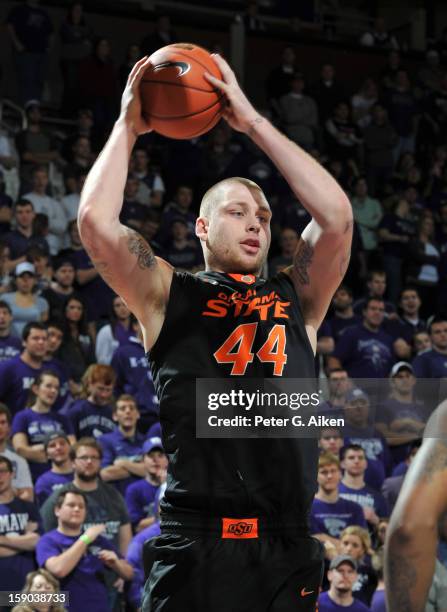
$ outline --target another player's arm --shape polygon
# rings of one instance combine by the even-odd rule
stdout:
[[[122,225],[119,220],[131,152],[138,136],[150,130],[150,125],[142,118],[139,89],[140,81],[149,63],[146,57],[137,63],[131,72],[122,99],[121,113],[104,148],[87,177],[82,193],[78,216],[79,229],[82,241],[96,268],[104,279],[126,302],[144,328],[146,349],[152,345],[161,326],[172,275],[172,267],[154,255],[150,246],[136,231]]]
[[[402,489],[390,520],[385,548],[385,576],[387,600],[390,612],[423,612],[434,572],[438,537],[438,522],[447,510],[447,402],[443,402],[433,414],[427,425],[423,445],[409,467]]]
[[[241,90],[233,72],[226,62],[218,55],[214,58],[223,75],[223,82],[208,74],[207,79],[224,92],[229,102],[229,106],[224,115],[231,127],[248,135],[270,158],[284,177],[297,197],[313,218],[303,232],[295,255],[293,265],[287,270],[301,299],[306,325],[314,330],[314,349],[316,345],[316,332],[322,321],[335,291],[344,276],[349,262],[352,237],[353,218],[352,209],[348,198],[336,181],[322,166],[303,150],[281,133],[266,119],[259,115]]]

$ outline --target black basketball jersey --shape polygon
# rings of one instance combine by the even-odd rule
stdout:
[[[194,512],[216,516],[286,516],[305,523],[316,487],[318,450],[316,440],[290,438],[196,439],[195,394],[196,378],[228,378],[244,376],[251,378],[315,378],[314,355],[306,332],[298,298],[290,278],[284,273],[265,281],[250,275],[203,272],[196,275],[174,272],[165,319],[159,336],[148,356],[160,402],[160,416],[164,447],[169,458],[168,485],[162,505],[164,511]]]

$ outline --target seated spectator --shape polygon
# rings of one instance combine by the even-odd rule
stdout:
[[[77,491],[83,493],[87,498],[87,516],[85,522],[85,526],[101,523],[105,524],[106,528],[104,535],[119,551],[121,555],[125,555],[131,538],[131,528],[124,500],[118,491],[112,486],[102,482],[99,476],[102,453],[100,445],[93,438],[83,438],[70,448],[70,457],[73,463],[74,475],[73,482],[64,485],[53,493],[46,501],[40,511],[45,532],[55,528],[58,524],[53,510],[57,499],[62,492],[71,491]]]
[[[8,245],[4,242],[0,242],[0,295],[9,291],[10,291],[11,282],[10,269],[11,271],[10,258],[10,249]],[[4,235],[1,239],[5,239]]]
[[[78,176],[82,174],[87,175],[90,169],[95,157],[92,152],[90,138],[85,135],[79,135],[72,141],[71,148],[70,163],[64,168],[64,176]]]
[[[417,287],[422,302],[421,309],[421,316],[426,319],[435,313],[436,308],[439,274],[438,268],[440,260],[440,253],[434,241],[435,224],[433,218],[428,215],[424,215],[419,222],[416,236],[409,244],[409,261],[406,282]]]
[[[145,467],[143,461],[143,449],[145,436],[137,431],[137,422],[140,415],[134,398],[130,395],[121,395],[116,401],[113,408],[113,418],[119,426],[113,431],[101,436],[98,440],[103,450],[101,477],[104,482],[110,482],[124,495],[128,486],[145,476]]]
[[[75,442],[72,425],[66,417],[50,410],[57,398],[60,384],[57,375],[49,370],[44,370],[37,377],[31,386],[30,407],[20,411],[15,414],[12,425],[12,439],[14,450],[29,462],[31,473],[34,481],[50,467],[45,451],[44,442],[47,435],[51,432],[57,432],[66,434],[71,444]]]
[[[17,201],[14,207],[13,214],[13,219],[15,228],[5,235],[5,241],[10,250],[10,259],[9,265],[11,270],[19,263],[25,262],[26,258],[25,255],[27,250],[32,246],[36,245],[42,247],[45,252],[49,253],[49,248],[46,240],[35,236],[33,232],[33,222],[35,218],[35,213],[33,204],[28,200],[22,198]]]
[[[421,354],[426,351],[430,350],[432,348],[431,337],[427,331],[421,331],[414,334],[413,340],[413,352],[416,356]]]
[[[292,265],[293,261],[293,257],[296,251],[298,245],[299,239],[298,233],[292,228],[285,227],[281,231],[279,242],[280,250],[280,254],[272,258],[268,263],[269,269],[269,275],[274,276],[287,267]]]
[[[338,368],[346,369],[350,378],[383,378],[388,375],[395,359],[395,344],[398,340],[393,342],[393,338],[381,329],[385,314],[384,300],[377,298],[369,298],[366,302],[363,312],[363,323],[347,328],[337,343],[333,355],[328,357],[329,369]]]
[[[183,219],[187,225],[189,238],[195,239],[195,223],[197,215],[190,210],[193,200],[193,191],[190,186],[181,184],[177,189],[173,200],[167,204],[163,211],[161,223],[159,240],[164,244],[170,240],[171,235],[172,223],[176,220]]]
[[[98,363],[106,365],[110,364],[115,351],[119,346],[127,344],[134,333],[131,324],[131,312],[120,296],[115,296],[112,303],[111,313],[109,318],[110,322],[102,327],[98,332],[96,338],[96,359]]]
[[[340,497],[356,502],[362,507],[364,514],[369,526],[373,527],[378,525],[380,518],[389,516],[389,510],[385,500],[380,492],[365,483],[365,475],[367,468],[367,462],[365,450],[360,446],[355,444],[351,444],[344,447],[341,452],[341,465],[344,471],[343,477],[339,487]]]
[[[4,129],[0,128],[0,228],[0,234],[9,230],[12,208],[12,203],[17,199],[19,190],[18,165],[18,155],[13,141],[13,137]]]
[[[26,324],[22,334],[23,349],[20,355],[0,363],[0,401],[3,401],[10,409],[13,415],[26,407],[29,390],[32,383],[44,368],[44,360],[48,344],[48,333],[46,327],[43,323],[35,322]]]
[[[376,572],[368,560],[371,549],[371,539],[368,531],[356,526],[350,526],[345,529],[340,536],[340,552],[353,558],[357,563],[357,567],[358,579],[355,583],[352,590],[354,598],[369,606],[378,583],[378,577]]]
[[[335,106],[344,99],[344,89],[336,75],[335,67],[330,63],[326,63],[322,65],[318,81],[311,87],[311,94],[317,105],[319,117],[322,123],[327,120]]]
[[[420,318],[420,313],[421,301],[418,290],[414,287],[407,285],[400,293],[398,304],[400,308],[401,316],[397,319],[389,319],[384,321],[383,327],[385,331],[394,337],[403,339],[407,344],[411,348],[415,334],[421,331],[425,331],[427,327],[426,321]]]
[[[418,101],[414,93],[407,71],[403,69],[399,69],[396,74],[395,81],[387,93],[386,100],[386,104],[391,123],[395,129],[399,138],[394,154],[395,160],[399,159],[401,154],[407,152],[414,153],[415,149],[416,130],[418,123],[418,116],[419,108]]]
[[[415,233],[415,227],[411,216],[408,202],[405,199],[401,198],[394,202],[390,212],[384,215],[378,227],[378,235],[382,248],[384,269],[388,283],[388,297],[392,303],[396,303],[400,292],[403,273],[403,265],[408,256],[407,247]]]
[[[3,300],[0,300],[0,362],[8,360],[16,356],[20,353],[22,346],[20,339],[12,333],[12,325],[13,317],[11,308],[8,303]]]
[[[0,127],[0,236],[10,231],[11,225],[13,206],[13,199],[6,193],[5,176],[5,171],[3,170],[1,161],[3,157],[2,152],[2,146],[4,142],[4,136],[3,136]]]
[[[442,378],[447,376],[447,316],[440,315],[433,318],[430,323],[428,329],[432,345],[432,349],[427,349],[416,356],[412,364],[415,376],[419,378]]]
[[[353,597],[353,588],[358,579],[357,564],[353,558],[347,555],[339,555],[331,561],[328,573],[328,578],[330,585],[329,590],[320,594],[318,601],[318,606],[319,612],[332,612],[340,610],[345,610],[351,612],[368,612],[369,608],[364,604]]]
[[[80,201],[80,196],[87,174],[85,171],[79,171],[78,173],[65,176],[65,195],[61,198],[60,203],[64,213],[67,225],[71,221],[76,220]],[[66,245],[67,240],[65,236],[65,241],[64,248]]]
[[[113,544],[103,535],[107,526],[103,523],[92,525],[84,530],[84,524],[87,518],[87,498],[81,491],[72,489],[58,492],[54,508],[54,512],[57,518],[57,528],[45,533],[36,547],[36,556],[39,564],[60,580],[62,590],[70,593],[70,608],[74,610],[83,610],[86,600],[95,611],[109,610],[109,594],[104,576],[107,570],[114,575],[115,581],[119,576],[125,580],[132,580],[133,570],[129,563],[122,558]]]
[[[354,195],[351,200],[353,209],[354,218],[359,228],[363,246],[370,260],[372,258],[377,247],[377,241],[376,230],[382,218],[382,209],[380,201],[370,196],[368,192],[368,183],[364,177],[360,177],[355,181],[354,188]]]
[[[158,398],[155,391],[151,372],[144,349],[141,328],[137,320],[133,317],[132,328],[134,335],[130,337],[128,342],[118,347],[113,356],[111,365],[116,375],[115,395],[130,394],[136,401],[141,415],[138,424],[139,431],[145,432],[159,417]]]
[[[44,214],[48,217],[49,225],[49,233],[46,239],[52,255],[56,255],[64,245],[66,226],[66,218],[60,202],[51,197],[47,194],[48,182],[49,184],[48,170],[43,166],[36,166],[32,172],[32,176],[31,191],[24,195],[24,199],[32,202],[35,212]]]
[[[170,18],[167,14],[159,14],[154,25],[155,25],[155,29],[142,40],[141,47],[143,55],[150,55],[161,47],[174,43],[179,40],[179,36],[172,30]]]
[[[391,513],[396,503],[405,477],[405,475],[407,470],[418,451],[421,445],[421,439],[413,441],[408,447],[407,456],[404,461],[397,465],[393,471],[393,475],[384,480],[381,491],[388,504]]]
[[[381,433],[370,423],[370,402],[368,397],[360,388],[355,388],[348,393],[344,409],[345,425],[343,433],[345,437],[345,445],[355,444],[361,446],[365,452],[368,465],[365,475],[365,480],[368,485],[379,491],[386,474],[390,471],[391,465],[391,458],[389,450],[385,440]]]
[[[116,376],[112,367],[98,364],[94,364],[87,369],[82,379],[85,399],[76,400],[69,408],[66,413],[73,425],[75,434],[78,439],[82,437],[90,436],[97,438],[106,433],[110,433],[116,429],[116,425],[113,419],[113,413],[111,405],[114,385],[116,380]]]
[[[390,392],[388,397],[379,408],[376,415],[376,427],[384,436],[391,451],[395,463],[405,458],[407,454],[410,442],[422,436],[429,413],[423,402],[418,400],[415,396],[415,389],[417,382],[413,368],[410,363],[401,361],[395,364],[391,370],[389,380]]]
[[[367,524],[361,506],[354,502],[340,498],[339,493],[339,486],[341,479],[341,472],[339,459],[330,453],[322,453],[319,458],[318,469],[318,490],[312,504],[310,516],[310,527],[312,535],[325,545],[328,543],[338,548],[339,544],[338,539],[343,529],[350,525],[356,525],[366,528]]]
[[[58,376],[60,384],[59,393],[58,397],[52,408],[55,411],[62,410],[66,403],[71,402],[71,397],[70,393],[72,388],[73,381],[70,380],[68,368],[57,356],[62,343],[64,330],[63,324],[58,321],[49,321],[47,325],[48,336],[47,349],[44,359],[44,365],[45,369],[55,372]]]
[[[166,481],[166,472],[168,463],[167,458],[164,452],[161,439],[157,437],[152,437],[147,439],[143,446],[143,461],[145,471],[144,478],[132,484],[127,488],[125,496],[126,504],[128,508],[131,521],[135,532],[138,533],[154,524],[156,520],[157,511],[155,502],[157,497],[157,493]]]
[[[320,429],[319,446],[320,452],[333,454],[335,456],[340,460],[340,452],[344,444],[343,437],[339,428],[334,427],[326,426]]]
[[[359,91],[352,97],[351,102],[353,113],[353,120],[363,129],[371,123],[372,117],[372,110],[379,98],[378,90],[376,82],[371,78],[366,78]]]
[[[10,307],[12,312],[14,327],[20,335],[28,322],[39,321],[45,321],[48,319],[49,307],[48,302],[34,292],[35,287],[37,282],[35,268],[30,262],[24,262],[17,265],[15,272],[15,291],[3,294],[2,298]]]
[[[362,46],[369,47],[373,47],[383,49],[392,49],[397,50],[399,49],[399,45],[396,39],[387,29],[385,19],[382,17],[377,17],[374,22],[373,26],[361,36],[360,43]]]
[[[49,470],[41,474],[37,479],[35,485],[36,501],[40,507],[55,490],[60,488],[65,484],[72,482],[74,474],[72,462],[70,458],[70,440],[65,433],[60,431],[48,434],[44,440],[44,449],[48,461],[52,463]]]
[[[10,448],[10,439],[12,418],[9,408],[4,404],[0,403],[0,455],[8,458],[12,465],[13,469],[13,473],[12,486],[15,491],[18,498],[32,502],[34,495],[33,485],[29,467],[27,461]]]
[[[137,608],[141,605],[144,585],[145,581],[145,574],[148,566],[147,557],[143,555],[143,548],[145,544],[161,534],[159,518],[154,523],[137,533],[130,542],[126,559],[132,566],[134,570],[134,577],[128,593],[128,601]]]
[[[319,406],[322,413],[332,416],[342,416],[347,394],[352,388],[352,382],[349,378],[347,371],[342,368],[333,368],[335,369],[330,369],[327,375],[329,396],[327,400]]]
[[[139,182],[139,186],[137,195],[137,199],[140,203],[157,209],[161,208],[165,191],[164,183],[160,175],[151,164],[151,160],[147,149],[136,146],[133,150],[130,163],[129,171]]]
[[[76,122],[76,126],[73,132],[69,134],[64,144],[63,151],[64,149],[64,157],[68,159],[70,156],[73,144],[80,135],[88,137],[90,141],[92,150],[97,153],[100,149],[102,144],[102,138],[97,126],[95,124],[92,110],[90,108],[82,107],[77,111]]]
[[[12,485],[13,475],[13,467],[11,461],[6,456],[0,456],[0,544],[2,552],[0,559],[0,591],[17,591],[22,588],[27,574],[35,569],[34,550],[39,539],[38,529],[39,521],[38,513],[34,504],[17,497]]]
[[[354,313],[353,306],[353,298],[352,291],[346,285],[342,284],[337,289],[332,299],[332,306],[333,316],[328,320],[334,340],[337,342],[343,334],[346,329],[355,325],[361,323],[361,316]]]
[[[72,296],[68,298],[65,306],[64,321],[64,336],[61,348],[61,353],[70,375],[76,382],[80,380],[87,367],[95,362],[94,347],[94,342],[87,325],[85,306],[80,297]]]
[[[132,175],[128,175],[124,190],[124,198],[122,207],[119,218],[121,223],[133,229],[139,230],[147,212],[147,208],[137,200],[137,196],[139,188],[139,179]]]
[[[380,103],[376,103],[372,110],[372,121],[364,130],[363,136],[365,156],[365,162],[367,169],[367,180],[372,194],[377,197],[383,194],[385,185],[391,177],[394,165],[394,150],[399,141],[399,138],[395,130],[389,121],[388,114],[384,106]]]
[[[64,314],[66,305],[69,298],[76,293],[73,285],[75,280],[75,270],[71,261],[66,258],[60,258],[55,260],[53,267],[53,280],[48,288],[42,291],[41,296],[49,303],[49,317],[52,319],[61,319]]]
[[[349,160],[360,160],[360,147],[362,140],[361,132],[358,127],[351,119],[351,111],[349,105],[345,102],[340,102],[334,107],[332,115],[325,121],[325,139],[327,142],[328,152],[331,157],[346,162]]]
[[[280,63],[272,69],[267,78],[266,83],[266,92],[270,107],[276,112],[278,111],[278,104],[281,97],[289,92],[290,88],[290,82],[293,76],[297,71],[296,55],[293,47],[288,46],[283,49]]]
[[[316,139],[316,133],[318,125],[318,112],[316,104],[313,98],[303,93],[305,86],[304,76],[300,73],[296,73],[290,81],[290,87],[288,93],[282,96],[279,101],[279,112],[281,121],[285,134],[293,141],[306,150],[310,150],[315,145]]]
[[[396,50],[390,50],[387,56],[387,62],[385,66],[381,72],[381,83],[385,91],[393,88],[396,84],[396,78],[398,73],[402,68],[402,62],[400,53]]]
[[[42,297],[42,292],[49,287],[52,279],[53,270],[49,255],[39,247],[33,246],[28,249],[26,253],[26,259],[35,267],[36,281],[35,289]]]
[[[178,270],[188,271],[194,273],[204,268],[202,253],[197,243],[190,240],[189,235],[188,226],[183,219],[176,219],[172,221],[171,230],[171,239],[165,253],[166,258],[169,263]]]
[[[141,59],[142,55],[140,47],[138,44],[133,43],[128,46],[127,49],[124,62],[121,65],[119,69],[120,82],[120,86],[121,90],[124,90],[129,75],[133,67],[139,59]]]
[[[27,574],[25,584],[22,590],[23,595],[31,593],[35,594],[39,593],[52,594],[50,593],[59,594],[60,592],[60,586],[59,582],[51,573],[46,570],[41,568]],[[66,609],[62,603],[38,603],[34,603],[32,608],[27,605],[19,605],[14,607],[11,612],[65,612]]]

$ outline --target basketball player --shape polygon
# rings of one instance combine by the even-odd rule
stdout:
[[[210,82],[225,94],[228,104],[224,117],[232,128],[246,134],[270,157],[313,219],[301,236],[292,267],[267,281],[258,277],[269,252],[271,210],[261,189],[253,182],[239,178],[223,180],[204,194],[195,231],[201,242],[207,270],[196,275],[175,272],[169,264],[157,257],[138,233],[118,223],[129,158],[137,136],[152,129],[142,117],[138,86],[149,62],[146,57],[134,66],[123,95],[121,114],[102,153],[87,178],[79,211],[79,226],[83,242],[102,278],[124,299],[142,326],[145,346],[159,396],[163,444],[170,461],[166,496],[162,503],[161,536],[150,542],[152,566],[141,610],[171,612],[314,611],[322,572],[321,544],[309,536],[307,516],[315,492],[318,453],[316,440],[279,439],[195,439],[195,378],[255,378],[290,377],[313,378],[317,330],[349,263],[353,213],[348,199],[334,179],[312,158],[280,133],[254,109],[241,90],[229,65],[217,55],[215,59],[224,80],[209,77]],[[250,535],[237,528],[243,518]]]
[[[389,523],[385,545],[385,572],[386,594],[389,612],[423,612],[426,608],[427,598],[434,574],[438,540],[438,527],[445,533],[447,505],[447,401],[444,401],[433,413],[426,426],[423,443],[409,468]],[[447,601],[444,602],[447,609]]]

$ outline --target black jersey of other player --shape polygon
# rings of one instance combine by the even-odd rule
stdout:
[[[188,511],[218,516],[287,516],[304,523],[315,491],[318,453],[316,439],[197,439],[195,433],[195,378],[227,378],[245,376],[251,378],[315,378],[314,357],[295,290],[289,277],[282,273],[267,281],[248,275],[203,272],[195,275],[174,272],[164,323],[159,336],[148,356],[160,402],[160,416],[164,446],[169,458],[168,483],[162,509],[169,512]]]

